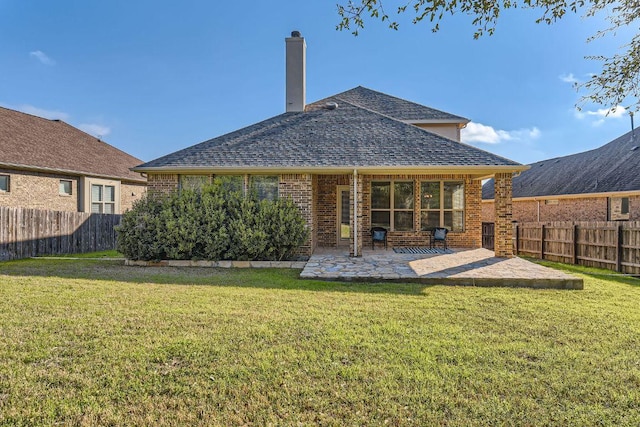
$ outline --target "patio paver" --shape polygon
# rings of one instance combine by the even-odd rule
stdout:
[[[391,249],[365,250],[362,257],[352,258],[342,249],[317,248],[301,273],[300,278],[311,279],[351,281],[366,281],[377,282],[381,281],[414,282],[429,284],[480,286],[524,287],[566,289],[583,289],[583,279],[515,257],[508,259],[496,258],[493,251],[482,249],[459,250],[452,254],[397,254]]]

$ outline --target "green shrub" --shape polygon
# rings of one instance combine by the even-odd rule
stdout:
[[[193,259],[219,260],[223,259],[238,260],[280,260],[292,258],[297,248],[308,238],[307,226],[299,210],[291,200],[283,199],[272,201],[265,200],[259,201],[254,197],[244,197],[239,191],[230,191],[228,186],[215,183],[200,192],[187,190],[167,196],[158,196],[151,193],[134,205],[133,209],[124,214],[121,224],[118,228],[118,250],[131,259],[149,260],[168,259],[188,260]]]
[[[162,222],[162,212],[167,198],[159,195],[147,194],[146,196],[135,202],[131,210],[127,211],[123,216],[120,225],[116,227],[117,235],[117,250],[122,253],[128,258],[138,260],[159,260],[166,257],[163,234],[165,230],[165,226]]]

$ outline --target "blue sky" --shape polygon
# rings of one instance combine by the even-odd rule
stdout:
[[[339,20],[334,3],[325,0],[236,2],[137,0],[88,1],[0,0],[0,105],[49,118],[60,118],[145,161],[147,161],[284,112],[284,39],[293,30],[299,30],[307,41],[307,102],[311,102],[360,85],[472,119],[462,138],[465,142],[523,163],[593,149],[630,130],[629,116],[622,108],[605,118],[599,105],[586,105],[580,113],[573,107],[579,98],[571,83],[599,70],[599,63],[584,59],[584,55],[611,54],[625,39],[611,37],[588,44],[584,40],[607,24],[600,20],[569,16],[553,26],[535,23],[535,11],[506,11],[500,19],[494,36],[474,40],[470,16],[446,17],[435,35],[425,24],[413,26],[402,17],[400,31],[391,31],[379,22],[369,21],[358,37],[334,29]]]

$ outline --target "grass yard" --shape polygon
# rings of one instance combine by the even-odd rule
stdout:
[[[227,270],[124,267],[113,261],[40,259],[0,263],[0,425],[134,425],[138,426],[199,425],[337,425],[556,426],[640,426],[640,280],[572,267],[562,267],[585,275],[585,291],[453,287],[393,284],[349,284],[301,281],[294,270]]]

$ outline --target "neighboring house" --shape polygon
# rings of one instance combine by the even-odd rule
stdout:
[[[19,207],[67,211],[106,213],[121,213],[132,206],[133,202],[141,197],[146,191],[146,179],[138,173],[133,172],[129,169],[140,164],[140,160],[60,120],[51,120],[0,107],[0,194],[0,206]]]
[[[631,131],[597,149],[562,157],[554,158],[531,164],[531,168],[513,179],[513,220],[523,222],[640,220],[640,136]],[[494,222],[493,203],[494,186],[493,181],[488,181],[483,187],[483,222]]]
[[[430,231],[435,226],[449,227],[448,243],[455,247],[481,247],[481,179],[495,176],[504,192],[495,204],[504,227],[496,227],[496,255],[511,256],[511,221],[509,205],[512,173],[524,170],[525,166],[459,142],[459,131],[469,121],[464,118],[361,87],[357,88],[305,105],[305,40],[295,31],[287,41],[286,113],[179,151],[136,167],[135,171],[148,173],[149,191],[174,191],[180,188],[200,185],[220,177],[237,188],[252,189],[262,197],[290,197],[300,208],[309,226],[311,237],[301,250],[301,255],[310,255],[316,247],[332,247],[344,245],[354,257],[360,255],[363,246],[371,245],[370,227],[381,226],[389,230],[388,240],[391,246],[428,246]]]

